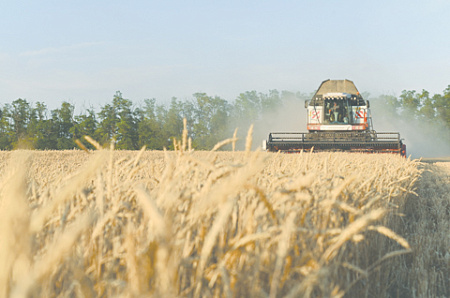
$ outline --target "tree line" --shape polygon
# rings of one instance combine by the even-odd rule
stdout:
[[[58,109],[49,110],[44,102],[33,103],[21,98],[0,107],[0,150],[9,150],[19,148],[31,148],[41,150],[63,150],[77,148],[75,140],[80,140],[88,149],[93,147],[82,138],[86,135],[92,137],[102,145],[109,146],[111,140],[115,139],[115,148],[131,150],[140,149],[144,145],[149,149],[160,150],[164,148],[173,149],[173,138],[180,139],[183,128],[183,118],[187,119],[189,135],[192,139],[192,146],[196,149],[210,149],[218,142],[231,136],[237,123],[247,127],[263,115],[282,106],[283,101],[294,98],[300,98],[301,94],[296,94],[285,91],[272,90],[267,93],[259,93],[255,91],[249,91],[242,93],[231,103],[217,96],[209,96],[205,93],[195,93],[192,99],[182,101],[173,97],[168,105],[157,104],[156,99],[146,99],[142,102],[135,104],[130,100],[123,97],[120,91],[116,92],[111,102],[100,107],[98,111],[91,107],[86,109],[79,114],[75,115],[75,106],[64,100]]]
[[[420,92],[413,90],[404,90],[399,97],[388,95],[383,95],[371,101],[373,114],[376,118],[377,122],[373,125],[378,128],[381,122],[383,127],[389,126],[391,130],[399,131],[402,136],[407,136],[410,143],[415,142],[414,146],[418,147],[420,143],[426,143],[435,142],[429,147],[437,146],[434,150],[440,150],[441,154],[448,154],[448,149],[438,147],[443,146],[450,146],[450,85],[440,94],[431,95],[428,91],[424,90]],[[424,151],[424,149],[419,150]]]
[[[425,90],[418,92],[414,90],[404,90],[398,98],[391,95],[383,95],[376,99],[374,108],[381,108],[381,105],[386,105],[384,111],[387,112],[389,117],[394,117],[404,119],[405,121],[412,120],[416,120],[428,124],[440,124],[447,127],[450,127],[450,84],[443,92],[443,94],[434,94],[432,97],[429,92]]]
[[[271,90],[267,93],[249,91],[241,93],[232,103],[218,96],[210,96],[205,93],[195,93],[191,99],[183,101],[173,97],[168,105],[157,104],[156,99],[147,99],[135,105],[130,99],[125,99],[119,90],[115,93],[111,102],[100,107],[98,111],[90,107],[75,116],[75,106],[64,100],[58,109],[49,110],[44,102],[33,103],[21,98],[0,106],[0,150],[9,150],[19,148],[31,148],[41,150],[61,150],[77,148],[75,141],[80,140],[88,149],[93,147],[83,139],[86,134],[107,147],[113,138],[117,149],[137,150],[145,146],[151,150],[173,149],[173,138],[180,139],[183,128],[183,118],[187,119],[189,134],[192,139],[192,147],[198,150],[210,149],[218,142],[231,136],[236,127],[241,126],[241,137],[249,125],[277,113],[282,114],[284,106],[289,102],[302,102],[311,98],[312,94],[294,93],[286,91]],[[431,95],[426,91],[419,92],[405,90],[399,97],[384,95],[371,101],[374,109],[383,109],[389,116],[420,120],[432,124],[442,125],[443,131],[449,134],[450,128],[450,84],[442,94]]]

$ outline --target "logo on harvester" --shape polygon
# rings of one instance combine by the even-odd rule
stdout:
[[[356,110],[355,117],[355,119],[364,119],[366,116],[366,111],[361,109],[359,106]]]
[[[320,115],[320,111],[316,111],[312,110],[310,112],[310,117],[313,119],[319,119]]]

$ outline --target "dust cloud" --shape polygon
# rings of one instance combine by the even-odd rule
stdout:
[[[238,123],[234,123],[234,128],[238,127],[238,136],[239,140],[237,143],[237,149],[241,150],[245,148],[245,138],[250,125],[254,124],[253,133],[253,140],[252,149],[255,150],[262,147],[263,141],[267,140],[269,133],[276,132],[307,132],[306,126],[307,118],[307,113],[304,105],[304,101],[309,98],[303,96],[299,97],[294,94],[283,98],[282,105],[271,111],[262,114],[260,118],[252,123],[249,123],[244,119]]]
[[[390,111],[383,106],[379,99],[373,99],[370,103],[377,103],[372,105],[371,110],[374,130],[378,132],[399,132],[404,144],[406,144],[407,156],[411,155],[412,158],[429,157],[445,157],[450,156],[450,130],[442,124],[427,122],[423,122],[413,119],[406,119],[401,116]]]
[[[270,132],[307,132],[306,126],[307,118],[307,113],[304,107],[304,100],[294,97],[283,100],[283,105],[278,109],[269,113],[264,114],[261,120],[255,122],[253,139],[254,139],[258,146],[261,146],[263,140],[266,140]]]

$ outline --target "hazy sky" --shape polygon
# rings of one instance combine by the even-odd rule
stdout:
[[[161,103],[166,102],[173,96],[183,99],[190,98],[194,92],[205,92],[232,101],[241,92],[253,90],[265,92],[271,89],[313,92],[324,79],[352,79],[361,92],[399,94],[404,90],[429,90],[432,94],[441,93],[450,83],[450,0],[355,1],[322,0],[294,1],[97,1],[19,1],[5,0],[0,3],[0,103],[10,102],[18,98],[25,98],[30,102],[45,101],[51,109],[57,107],[64,100],[74,103],[77,107],[91,105],[98,106],[111,101],[115,91],[120,90],[124,97],[136,102],[148,98],[155,98]]]

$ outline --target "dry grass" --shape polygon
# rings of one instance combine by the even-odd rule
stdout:
[[[206,297],[341,297],[345,295],[364,297],[405,295],[414,289],[414,296],[445,296],[448,292],[448,228],[448,200],[441,202],[443,194],[437,191],[429,196],[425,192],[439,183],[428,171],[418,185],[423,164],[396,156],[330,153],[286,155],[256,152],[194,152],[188,148],[189,141],[184,134],[176,152],[138,152],[103,150],[87,153],[83,151],[48,152],[17,151],[0,153],[1,180],[0,225],[0,297],[105,296]],[[437,255],[425,262],[425,254],[431,254],[430,249],[438,249]],[[427,235],[431,221],[439,235]],[[427,285],[414,284],[427,275]],[[404,223],[412,220],[417,222],[417,228]],[[407,275],[401,266],[408,266],[412,273]],[[401,292],[398,287],[406,287],[409,292]],[[236,142],[234,137],[225,143]],[[430,212],[437,215],[428,219]]]

